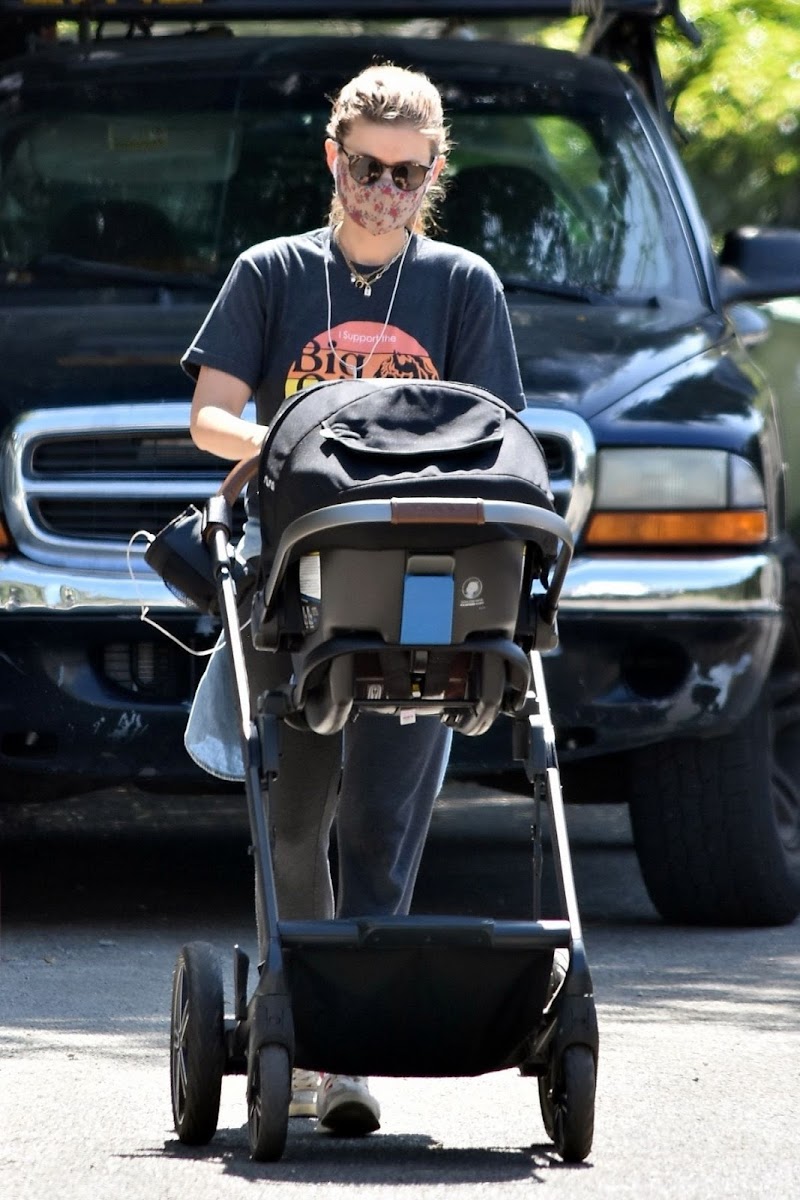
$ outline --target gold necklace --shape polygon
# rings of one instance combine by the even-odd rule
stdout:
[[[364,273],[359,271],[344,251],[337,236],[336,243],[347,267],[350,272],[350,281],[364,292],[365,297],[369,298],[372,293],[372,285],[386,273],[403,254],[410,239],[410,233],[406,228],[404,244],[394,257],[373,271]]]
[[[361,364],[349,362],[340,355],[332,341],[332,300],[329,264],[333,259],[334,232],[331,231],[327,253],[323,254],[327,309],[327,328],[328,346],[334,357],[349,375],[357,378],[365,369],[371,360],[388,327],[392,312],[408,248],[411,240],[410,233],[407,233],[406,241],[400,256],[398,270],[382,329],[373,340],[369,353]]]

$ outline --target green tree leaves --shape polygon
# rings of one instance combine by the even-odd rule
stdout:
[[[744,223],[800,226],[800,0],[687,0],[686,11],[703,35],[703,44],[696,50],[677,34],[670,22],[665,22],[661,43],[661,62],[677,124],[686,139],[680,150],[713,232]]]

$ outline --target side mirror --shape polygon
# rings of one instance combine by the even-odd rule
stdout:
[[[741,301],[763,301],[786,296],[800,295],[800,230],[780,229],[764,229],[747,227],[727,232],[719,258],[721,298],[726,305]]]
[[[767,340],[771,331],[771,323],[769,317],[759,309],[750,304],[743,303],[731,305],[728,311],[728,316],[734,327],[739,338],[745,346],[757,345]]]

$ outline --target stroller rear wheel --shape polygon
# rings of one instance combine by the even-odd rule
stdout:
[[[288,1131],[288,1117],[291,1094],[291,1070],[289,1054],[285,1046],[275,1044],[268,1044],[260,1048],[250,1065],[250,1072],[248,1084],[248,1131],[252,1158],[257,1161],[277,1161],[283,1155]]]
[[[178,957],[173,977],[170,1050],[172,1108],[175,1128],[181,1141],[192,1146],[208,1143],[216,1131],[219,1113],[221,1083],[226,1061],[224,1034],[224,1005],[221,969],[213,948],[206,943],[194,942],[183,947]]]
[[[538,1081],[541,1112],[547,1135],[552,1139],[561,1158],[568,1162],[582,1162],[590,1152],[593,1140],[596,1073],[594,1057],[590,1047],[580,1044],[566,1046],[561,1056],[552,1062],[546,1074],[540,1076]]]

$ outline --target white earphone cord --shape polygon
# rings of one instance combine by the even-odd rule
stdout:
[[[222,633],[214,646],[204,650],[197,650],[187,645],[149,616],[149,607],[142,599],[138,589],[138,582],[133,571],[131,559],[131,549],[137,539],[143,538],[150,544],[155,540],[153,534],[144,530],[138,530],[131,536],[126,549],[126,558],[128,571],[136,593],[136,599],[140,609],[140,620],[157,630],[187,653],[197,658],[210,657],[226,643]],[[240,631],[244,631],[250,623],[250,617],[240,627]]]

